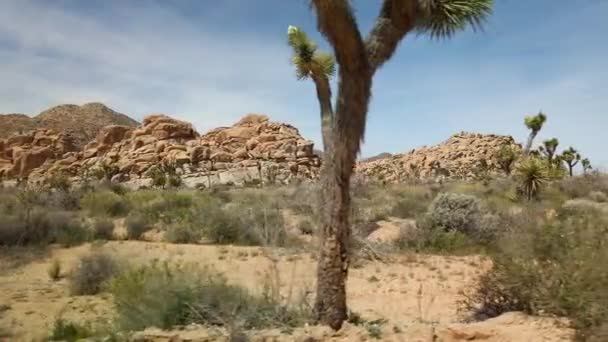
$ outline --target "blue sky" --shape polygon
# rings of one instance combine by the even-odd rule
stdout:
[[[289,61],[290,51],[285,41],[287,25],[298,25],[308,32],[327,50],[327,45],[315,30],[315,20],[306,0],[213,0],[147,1],[3,0],[0,6],[0,112],[35,114],[58,103],[102,102],[139,120],[148,113],[165,113],[191,122],[202,132],[217,126],[230,125],[245,113],[267,113],[272,119],[293,124],[308,138],[320,142],[318,111],[313,83],[297,81]],[[522,123],[524,116],[542,110],[550,117],[538,140],[557,136],[564,147],[574,145],[597,165],[608,167],[608,153],[605,149],[608,129],[608,46],[608,0],[496,0],[495,11],[482,32],[463,32],[450,41],[431,41],[428,37],[411,35],[404,40],[395,56],[375,77],[367,132],[362,154],[368,156],[383,152],[403,152],[419,146],[437,143],[460,131],[509,134],[522,142],[528,133]],[[363,34],[368,32],[377,11],[379,1],[353,1]]]

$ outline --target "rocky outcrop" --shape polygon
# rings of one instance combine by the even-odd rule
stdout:
[[[518,146],[511,136],[486,135],[462,132],[454,135],[444,142],[435,146],[425,147],[402,154],[395,155],[385,158],[369,161],[362,161],[357,166],[357,173],[367,178],[385,182],[401,182],[416,180],[440,178],[453,179],[472,179],[484,172],[499,173],[498,162],[498,153],[503,146],[507,145]]]
[[[46,110],[33,117],[21,114],[12,114],[0,115],[0,126],[2,129],[0,132],[0,139],[9,137],[15,134],[24,134],[29,133],[37,129],[51,129],[55,131],[69,134],[73,139],[74,144],[81,149],[87,143],[94,139],[101,129],[109,125],[117,125],[134,127],[138,125],[138,122],[123,114],[114,111],[103,104],[99,103],[89,103],[80,106],[71,104],[59,105]]]
[[[5,178],[28,178],[28,181],[42,181],[56,174],[68,175],[76,182],[102,173],[109,179],[137,187],[151,185],[152,173],[159,169],[163,172],[176,172],[186,186],[192,187],[218,184],[275,183],[288,183],[297,179],[313,179],[317,177],[320,165],[319,153],[314,150],[313,142],[303,138],[294,126],[270,121],[266,115],[249,114],[230,127],[220,127],[201,135],[188,123],[160,114],[146,116],[140,126],[110,124],[98,129],[96,136],[85,144],[78,144],[70,132],[47,129],[37,129],[25,134],[15,134],[5,139],[0,139],[0,177]],[[360,161],[356,167],[357,175],[368,179],[386,182],[402,182],[416,180],[441,178],[468,179],[477,177],[483,172],[497,172],[497,155],[502,146],[515,144],[513,138],[506,136],[458,133],[439,145],[417,149],[404,154],[384,155],[379,159]]]
[[[54,174],[63,174],[73,177],[76,182],[94,171],[112,170],[111,178],[136,187],[151,184],[151,171],[158,166],[164,170],[170,168],[179,175],[186,186],[210,186],[216,184],[275,183],[288,183],[296,179],[308,179],[316,177],[320,159],[313,153],[313,142],[303,139],[295,127],[286,124],[271,122],[266,115],[249,114],[232,126],[217,128],[201,136],[194,129],[191,124],[160,114],[155,114],[146,117],[140,126],[134,128],[126,126],[114,125],[107,126],[100,130],[97,136],[81,150],[62,151],[62,154],[37,151],[42,156],[28,164],[28,174],[32,181],[43,180]],[[0,144],[31,139],[15,135],[5,141],[0,140]],[[15,164],[10,166],[11,170],[19,167]],[[13,159],[7,159],[13,164]]]
[[[0,140],[0,176],[8,178],[23,178],[29,176],[32,171],[63,157],[68,154],[77,150],[72,137],[68,134],[46,129],[38,129],[26,134],[20,134],[14,135],[4,140]]]

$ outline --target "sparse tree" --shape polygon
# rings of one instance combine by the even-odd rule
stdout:
[[[567,166],[568,168],[569,174],[572,178],[573,174],[573,171],[574,167],[578,164],[581,159],[581,155],[579,154],[577,150],[570,146],[567,150],[563,151],[560,157],[560,160],[564,162]]]
[[[335,106],[331,107],[324,103],[320,103],[322,114],[325,109],[333,109],[330,123],[325,125],[330,133],[324,134],[325,144],[322,178],[323,190],[321,194],[323,203],[321,238],[321,248],[317,273],[317,293],[314,310],[317,320],[338,330],[347,316],[346,294],[345,283],[348,272],[348,253],[347,248],[350,238],[349,214],[350,210],[350,181],[357,155],[364,136],[368,106],[371,95],[372,78],[378,69],[391,58],[401,40],[410,32],[428,35],[433,38],[448,38],[468,27],[478,28],[492,9],[493,0],[384,0],[377,18],[367,38],[362,38],[349,0],[311,0],[312,7],[316,14],[318,30],[326,37],[332,47],[338,66],[338,89]]]
[[[518,157],[519,157],[520,151],[511,145],[505,145],[500,148],[497,158],[498,157],[497,161],[501,170],[508,176],[510,176],[512,171],[513,166]]]
[[[534,140],[538,133],[542,128],[547,119],[546,115],[540,111],[537,115],[533,116],[529,116],[525,117],[524,122],[526,126],[530,131],[524,151],[524,154],[529,154]]]
[[[583,158],[581,162],[582,163],[583,171],[585,174],[589,171],[592,170],[592,167],[589,159],[587,158]]]
[[[529,157],[516,167],[516,177],[519,182],[520,188],[528,201],[529,201],[537,197],[545,183],[549,178],[546,165],[537,158],[533,157]]]
[[[559,144],[559,140],[557,138],[553,138],[548,140],[543,141],[543,143],[539,148],[540,152],[547,157],[550,166],[554,161],[554,159],[555,153]]]

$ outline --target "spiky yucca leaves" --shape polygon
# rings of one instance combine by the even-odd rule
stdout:
[[[545,164],[540,159],[533,157],[529,157],[516,167],[516,175],[521,190],[528,200],[530,200],[537,197],[545,183],[547,182],[549,178],[548,171]]]
[[[544,113],[540,112],[534,116],[529,116],[525,117],[524,122],[527,128],[531,131],[528,138],[526,146],[524,150],[524,154],[529,154],[535,137],[542,128],[547,119],[547,117]]]
[[[480,29],[485,20],[492,12],[493,0],[419,0],[419,16],[416,22],[416,29],[419,34],[428,34],[433,38],[450,38],[456,33],[465,29],[470,26],[475,30]]]
[[[561,153],[560,158],[566,164],[569,170],[569,175],[573,177],[573,171],[574,167],[578,164],[581,159],[581,155],[579,154],[577,150],[572,147],[570,147],[566,150]]]
[[[288,31],[288,43],[293,49],[292,62],[296,68],[296,76],[300,81],[312,77],[322,77],[331,78],[335,73],[335,62],[333,56],[327,53],[319,52],[316,43],[310,39],[304,31],[294,26],[289,26]]]

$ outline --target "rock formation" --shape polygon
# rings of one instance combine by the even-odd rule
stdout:
[[[63,132],[71,135],[76,146],[80,148],[93,139],[102,128],[108,125],[136,126],[138,122],[123,114],[114,111],[101,103],[89,103],[81,106],[70,104],[58,105],[42,112],[35,117],[31,117],[21,114],[12,114],[0,115],[0,139],[9,137],[14,134],[23,134],[28,133],[37,129],[51,129],[57,132]]]
[[[69,134],[60,134],[41,145],[35,143],[37,135],[16,136],[0,141],[0,151],[5,151],[0,159],[0,167],[8,177],[28,177],[32,181],[41,181],[55,174],[67,175],[78,181],[100,170],[111,170],[113,179],[138,187],[151,184],[151,171],[154,167],[169,166],[179,175],[186,186],[208,186],[216,184],[229,184],[242,185],[248,182],[287,183],[295,179],[315,178],[319,165],[319,159],[313,152],[313,143],[302,138],[297,129],[289,125],[271,122],[265,115],[249,114],[232,126],[217,128],[201,136],[193,128],[191,124],[159,114],[146,116],[140,126],[135,128],[117,125],[107,126],[100,130],[96,137],[81,150],[73,148],[62,148],[60,137],[69,137]],[[24,164],[14,154],[28,145],[32,160]]]
[[[362,161],[357,166],[357,173],[367,178],[385,182],[402,182],[414,180],[442,178],[451,179],[472,179],[478,177],[482,172],[499,173],[497,158],[499,150],[506,145],[517,146],[511,136],[486,135],[462,132],[454,135],[443,143],[429,147],[425,147],[408,152],[370,161]]]
[[[47,165],[54,160],[62,158],[77,150],[72,137],[68,134],[48,129],[38,129],[25,134],[20,134],[14,135],[4,140],[0,140],[0,178],[23,178],[29,176],[30,173],[36,169],[41,168],[47,163]]]
[[[95,137],[85,143],[79,143],[72,130],[36,129],[24,134],[15,134],[5,139],[0,139],[0,178],[9,179],[28,178],[28,182],[38,182],[59,174],[71,177],[75,183],[91,177],[104,177],[136,187],[149,186],[156,170],[175,172],[188,187],[228,184],[242,185],[248,183],[288,183],[297,179],[315,179],[318,175],[320,160],[319,153],[313,150],[313,143],[303,138],[294,126],[269,121],[266,115],[249,114],[230,127],[219,127],[200,136],[189,123],[160,114],[148,115],[139,126],[112,124],[97,128]],[[459,133],[440,144],[394,155],[384,154],[379,157],[360,161],[355,169],[358,175],[368,179],[386,182],[404,182],[415,180],[444,178],[453,179],[473,179],[486,172],[498,173],[497,154],[503,145],[516,145],[512,137],[506,136]],[[40,115],[40,122],[52,122],[48,118],[73,107],[65,104]],[[107,110],[99,104],[90,104],[78,108],[95,107],[99,113]],[[55,123],[50,126],[66,126],[71,124],[72,117],[66,124]]]

